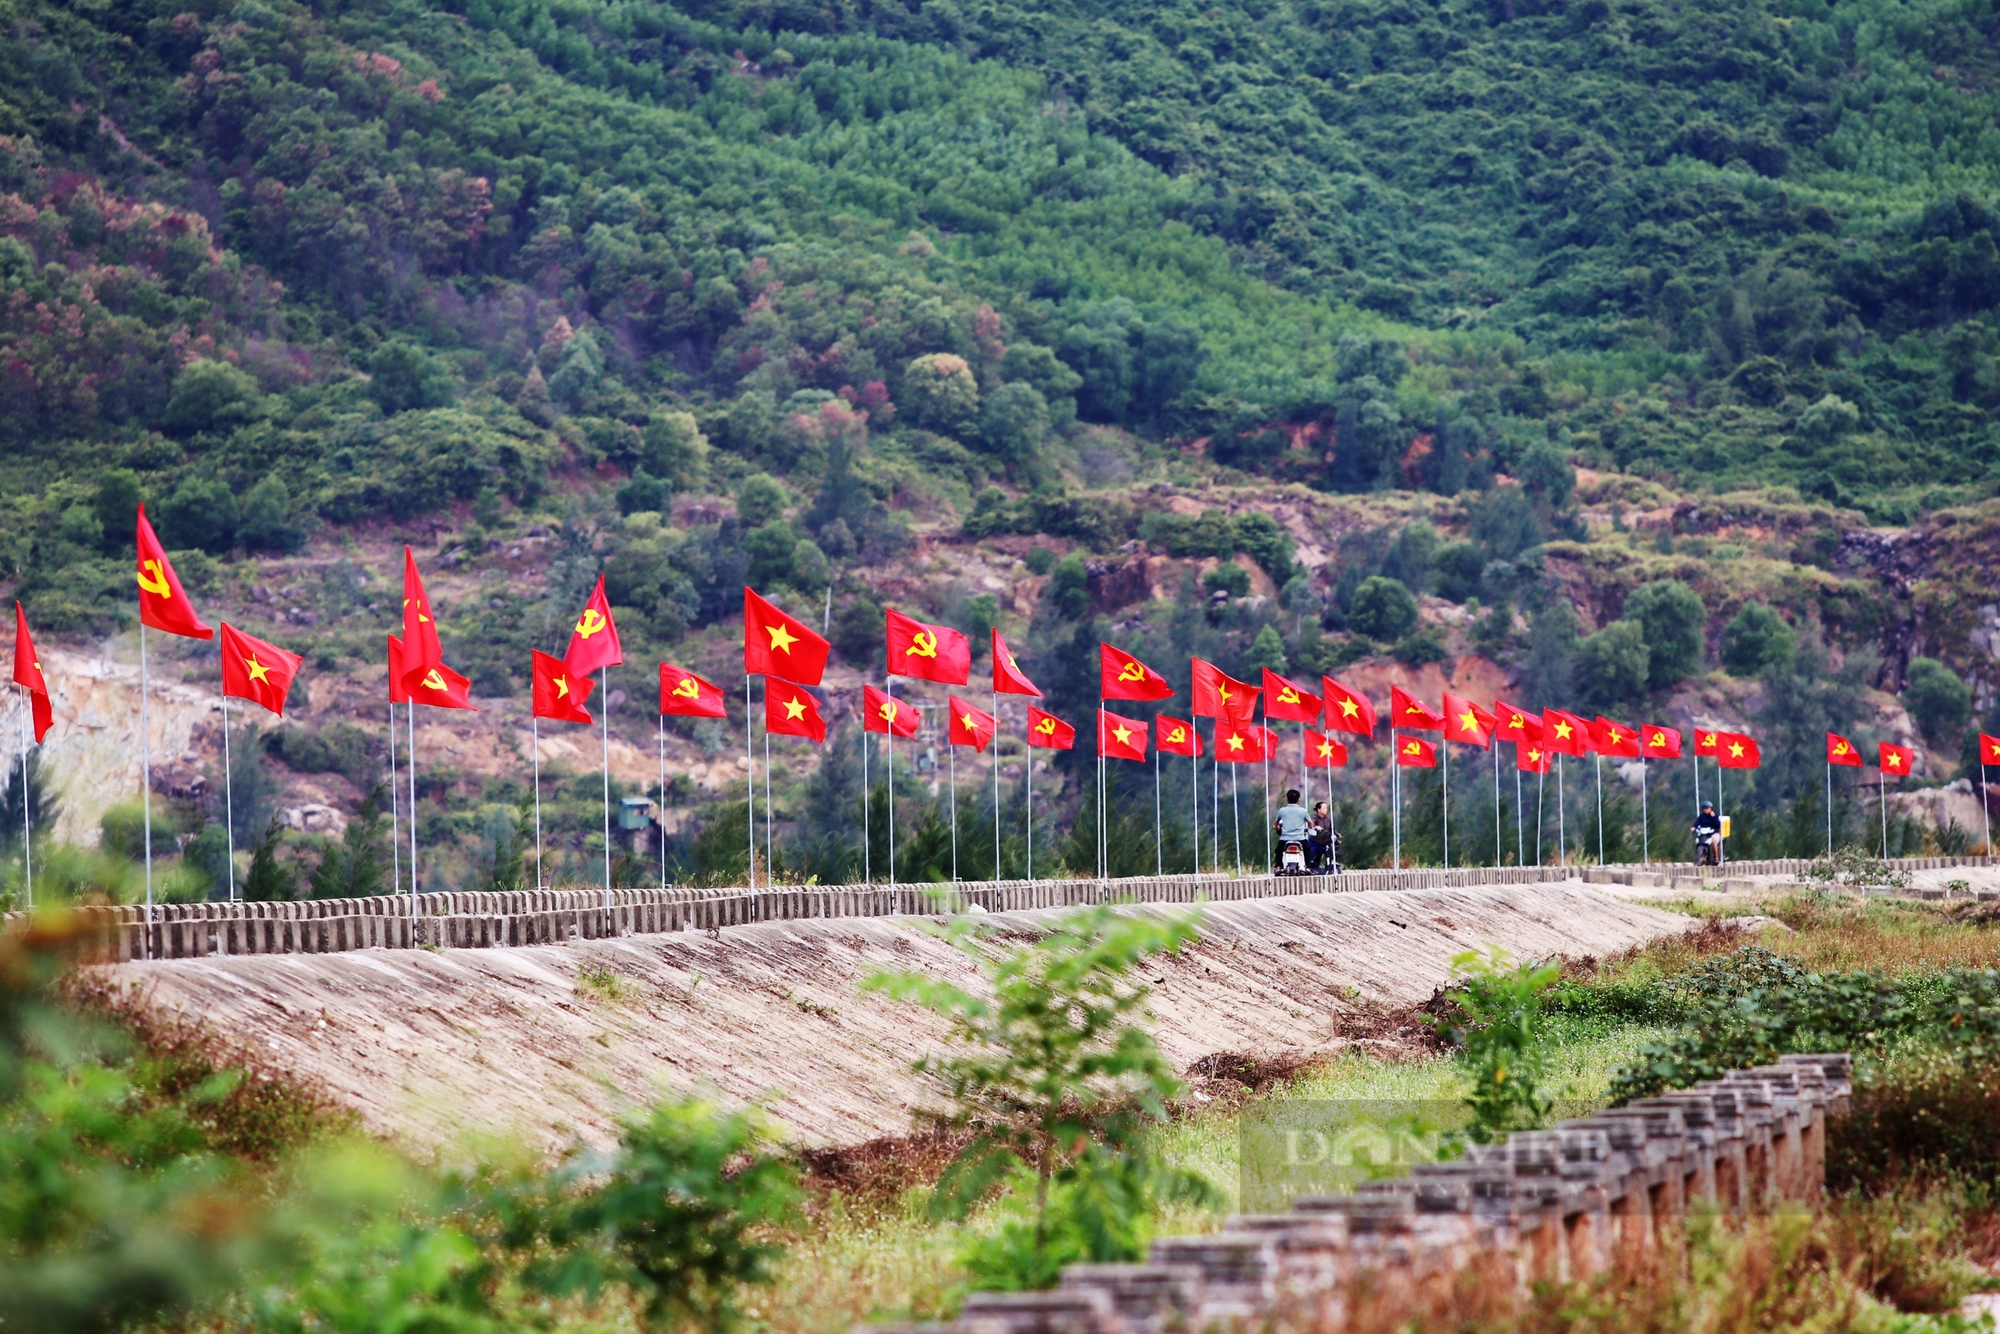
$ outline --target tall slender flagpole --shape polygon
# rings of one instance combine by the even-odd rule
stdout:
[[[1443,834],[1443,869],[1449,871],[1449,793],[1448,771],[1449,741],[1441,737],[1439,745],[1442,766],[1441,771],[1442,822]]]
[[[1499,742],[1497,737],[1489,737],[1489,746],[1492,751],[1494,775],[1495,823],[1496,854],[1495,859],[1495,868],[1499,869],[1503,865],[1502,833],[1501,790],[1499,780]]]
[[[1519,751],[1520,743],[1516,741],[1516,766],[1515,770],[1517,791],[1516,798],[1517,830],[1517,866],[1526,864],[1525,849],[1523,795],[1523,786],[1521,780],[1519,764]]]
[[[397,775],[396,757],[398,748],[392,699],[389,705],[388,759],[391,772],[389,785],[392,811],[392,893],[401,891],[400,852],[401,843],[400,820],[401,797]],[[540,873],[539,848],[539,809],[538,805],[538,881]],[[539,792],[537,786],[537,798],[539,803]]]
[[[1030,745],[1027,751],[1027,772],[1025,797],[1027,842],[1026,851],[1026,870],[1028,882],[1033,883],[1032,862],[1033,841],[1032,828],[1033,749]]]
[[[659,804],[658,817],[660,832],[660,854],[663,891],[667,883],[667,834],[665,822],[667,803],[667,794],[664,761],[664,713],[658,719]]]
[[[1241,879],[1243,875],[1240,840],[1240,766],[1232,761],[1232,817],[1234,837],[1236,868],[1236,878]]]
[[[774,805],[772,787],[772,767],[770,755],[770,734],[767,726],[763,735],[766,786],[766,884],[774,883],[773,837]]]
[[[1156,744],[1154,748],[1156,789],[1156,876],[1163,876],[1162,802],[1161,789],[1161,762],[1159,749]]]
[[[1885,776],[1878,763],[1878,811],[1880,815],[1882,835],[1882,849],[1881,856],[1883,860],[1887,860],[1886,829],[1886,785]],[[1720,769],[1718,775],[1718,785],[1720,785]]]
[[[1392,727],[1391,737],[1392,741],[1391,766],[1392,794],[1392,870],[1401,870],[1400,841],[1401,808],[1400,803],[1400,788],[1399,737],[1396,729]]]
[[[755,886],[755,831],[754,808],[755,777],[754,754],[754,725],[750,674],[746,673],[745,682],[746,716],[746,826],[748,861],[748,888],[754,892]]]
[[[410,842],[412,863],[410,887],[410,900],[413,923],[417,913],[417,898],[419,891],[418,831],[419,820],[417,808],[416,785],[417,756],[415,747],[416,739],[414,724],[414,700],[406,703],[409,746],[408,779],[411,826]]]
[[[1191,821],[1194,873],[1197,881],[1202,873],[1199,852],[1199,790],[1198,757],[1195,746],[1190,746],[1191,777]],[[1192,717],[1190,723],[1190,732],[1194,733]],[[1195,735],[1198,742],[1198,732]]]
[[[890,713],[888,730],[884,733],[887,795],[888,849],[889,858],[888,883],[893,890],[896,883],[894,814],[893,741],[896,720],[899,716],[893,697],[893,678],[885,674],[885,696],[889,698]]]
[[[950,721],[947,703],[946,734],[950,794],[949,805],[951,825],[951,857],[952,879],[954,884],[959,883],[956,802],[957,788],[955,772],[955,747],[950,736]]]
[[[1990,860],[1993,854],[1991,841],[1990,822],[1990,814],[1987,807],[1987,785],[1986,764],[1982,758],[1980,769],[1981,802],[1984,836],[1986,847],[1986,856]],[[1984,752],[1984,743],[1981,742],[1982,756]],[[1829,796],[1829,822],[1830,818],[1830,794]],[[1831,845],[1829,841],[1829,857],[1831,854]]]
[[[1598,865],[1605,865],[1604,846],[1604,805],[1601,766],[1601,756],[1593,756],[1595,773],[1599,854]]]
[[[872,791],[868,775],[869,749],[869,736],[865,718],[861,734],[863,781],[864,863],[864,883],[872,883],[872,861],[870,808],[872,804]]]
[[[1273,824],[1274,820],[1270,779],[1270,744],[1266,743],[1264,747],[1264,765],[1265,806],[1264,821],[1267,845],[1266,874],[1270,874],[1274,868]]]
[[[600,680],[602,739],[603,825],[604,841],[604,907],[608,914],[611,909],[611,873],[612,847],[609,793],[608,725],[610,707],[608,684],[608,665],[600,668]]]
[[[1546,757],[1538,770],[1538,794],[1537,849],[1535,865],[1538,869],[1542,866],[1542,845],[1546,821],[1545,817]]]
[[[24,686],[20,691],[23,710],[21,717],[21,792],[23,808],[23,822],[24,884],[25,906],[31,913],[33,909],[32,862],[32,837],[30,811],[31,797],[28,774],[29,744],[29,717],[32,710],[32,702]],[[1982,782],[1982,800],[1984,795]]]
[[[1567,867],[1565,808],[1565,775],[1564,754],[1558,753],[1558,845],[1559,865]]]
[[[1001,848],[1001,793],[1000,784],[1001,757],[999,751],[1000,734],[998,708],[998,688],[993,691],[992,708],[994,723],[994,733],[992,743],[992,766],[994,797],[995,853],[994,880],[997,886],[1002,877]]]
[[[1642,739],[1641,763],[1642,767],[1642,863],[1650,866],[1650,841],[1648,791],[1648,766]]]
[[[537,889],[547,889],[544,869],[544,848],[542,828],[542,808],[539,775],[539,739],[538,718],[531,713],[531,732],[533,748],[533,762],[537,880]]]
[[[1225,874],[1223,864],[1220,857],[1219,820],[1220,757],[1219,748],[1212,758],[1211,804],[1212,808],[1212,860],[1217,877],[1221,877]]]
[[[149,684],[146,627],[142,619],[140,630],[141,670],[142,793],[146,903],[146,938],[143,956],[150,960],[154,911],[150,795],[150,736],[148,706]]]
[[[1720,818],[1726,810],[1723,795],[1724,785],[1722,768],[1718,757],[1717,763],[1718,769],[1716,782],[1718,815]],[[1727,844],[1727,839],[1723,837],[1720,841],[1721,850],[1718,856],[1718,864],[1727,860],[1728,849]],[[1884,855],[1886,859],[1886,836],[1885,834],[1884,849]]]
[[[228,857],[227,870],[228,902],[236,903],[236,889],[234,877],[233,804],[233,781],[229,727],[228,696],[224,695],[221,701],[222,725],[225,760],[225,819]]]
[[[1829,758],[1826,763],[1826,779],[1825,783],[1826,805],[1826,840],[1827,856],[1830,862],[1833,854],[1833,845],[1831,795],[1831,763]],[[1981,765],[1982,813],[1984,817],[1984,765]]]

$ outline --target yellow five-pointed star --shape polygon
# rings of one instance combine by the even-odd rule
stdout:
[[[1900,767],[1903,758],[1898,754],[1892,753],[1888,756],[1889,762],[1889,767]]]
[[[1114,739],[1121,745],[1129,745],[1133,732],[1121,723],[1112,732]]]
[[[1352,698],[1345,698],[1339,702],[1344,716],[1350,718],[1358,716],[1358,706]]]
[[[795,720],[801,718],[807,710],[803,701],[795,696],[784,703],[787,720]]]
[[[1472,712],[1468,711],[1459,715],[1463,731],[1477,731],[1477,718]]]
[[[1227,738],[1228,744],[1232,750],[1240,751],[1243,747],[1244,743],[1242,738],[1238,735],[1233,734]]]
[[[252,681],[268,681],[268,669],[258,661],[258,659],[253,655],[245,659],[245,665]]]
[[[962,724],[967,731],[978,731],[976,720],[972,714],[968,713],[962,716]]]
[[[555,676],[553,682],[557,691],[558,698],[567,698],[569,691],[566,676]]]
[[[786,626],[780,624],[766,627],[770,640],[769,648],[773,650],[781,650],[789,653],[790,646],[797,641],[797,637],[791,634]]]
[[[1332,751],[1332,747],[1330,743],[1322,741],[1318,748],[1318,754],[1322,757],[1330,757]]]
[[[1559,739],[1563,739],[1567,740],[1571,735],[1573,729],[1567,722],[1559,721],[1555,725],[1555,729]]]
[[[1608,735],[1609,741],[1613,746],[1622,743],[1622,734],[1617,728],[1608,729]]]
[[[1732,757],[1740,757],[1745,753],[1744,748],[1740,742],[1731,742],[1729,749]]]
[[[1538,763],[1542,755],[1538,748],[1531,748],[1528,753],[1528,757],[1531,762]]]

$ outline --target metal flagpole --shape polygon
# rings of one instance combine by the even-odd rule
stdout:
[[[1517,798],[1516,803],[1517,825],[1517,866],[1525,864],[1525,850],[1523,792],[1519,764],[1519,751],[1520,743],[1516,741],[1516,776]]]
[[[1401,867],[1400,846],[1400,788],[1399,737],[1396,729],[1392,727],[1391,773],[1392,783],[1392,869],[1400,871]]]
[[[1156,788],[1156,875],[1163,876],[1162,815],[1161,776],[1161,763],[1159,750],[1156,744],[1154,748]]]
[[[996,687],[992,699],[992,710],[994,721],[994,734],[992,742],[992,764],[994,799],[995,841],[995,867],[994,880],[996,884],[1002,879],[1001,848],[1001,799],[1000,780],[1001,758],[999,752],[1000,733],[998,711],[998,692]]]
[[[1878,810],[1881,818],[1882,840],[1882,849],[1881,856],[1883,860],[1887,860],[1886,831],[1886,786],[1885,775],[1878,764]],[[1718,776],[1718,785],[1721,780]]]
[[[406,703],[410,755],[408,767],[409,802],[411,809],[411,836],[410,841],[412,861],[410,899],[414,933],[419,888],[418,835],[418,817],[415,786],[416,760],[414,720],[414,700]]]
[[[400,830],[400,810],[401,800],[396,768],[397,743],[394,722],[394,708],[392,700],[389,706],[389,718],[388,755],[391,772],[390,790],[392,813],[392,893],[401,892],[400,854],[401,837]],[[538,818],[538,881],[540,876],[539,853],[539,822]]]
[[[952,880],[954,884],[959,882],[957,851],[957,834],[956,799],[957,789],[955,773],[955,747],[950,736],[950,721],[947,703],[946,735],[949,779],[950,784],[951,854]]]
[[[1264,820],[1267,844],[1266,869],[1265,874],[1270,874],[1274,866],[1273,826],[1274,816],[1270,778],[1270,743],[1265,743],[1264,765],[1265,807]]]
[[[1831,860],[1833,853],[1833,842],[1831,812],[1831,763],[1829,758],[1826,764],[1826,778],[1825,782],[1826,802],[1827,858]],[[1982,813],[1984,816],[1984,764],[1981,768],[1982,788]]]
[[[1449,871],[1449,829],[1448,740],[1441,737],[1439,747],[1441,757],[1441,783],[1443,846],[1443,869]]]
[[[1992,859],[1992,851],[1990,827],[1990,814],[1987,808],[1987,784],[1986,765],[1983,759],[1980,768],[1980,779],[1982,816],[1987,859]],[[1830,819],[1830,796],[1829,798],[1829,821]],[[1829,856],[1831,856],[1831,847],[1829,843]],[[1982,756],[1985,744],[1982,742]]]
[[[1649,866],[1650,862],[1648,785],[1647,787],[1648,768],[1642,740],[1641,764],[1642,768],[1642,863]]]
[[[541,799],[539,776],[539,738],[538,717],[531,714],[531,732],[533,747],[533,761],[537,879],[537,889],[546,889]]]
[[[1033,745],[1027,748],[1027,768],[1025,797],[1027,842],[1026,851],[1026,870],[1028,882],[1033,883],[1032,864],[1033,837],[1032,830]]]
[[[1723,771],[1718,757],[1717,763],[1718,769],[1716,782],[1718,816],[1720,819],[1726,809],[1723,797]],[[1718,856],[1718,865],[1727,860],[1727,839],[1723,837],[1720,841],[1721,850]],[[1886,834],[1885,836],[1885,854],[1886,858]]]
[[[1494,773],[1495,821],[1496,854],[1495,859],[1495,868],[1499,869],[1503,865],[1502,836],[1501,790],[1499,783],[1499,754],[1497,737],[1489,737],[1489,746],[1492,750]]]
[[[660,831],[660,849],[662,880],[662,889],[666,889],[667,877],[667,834],[665,823],[667,796],[664,763],[664,713],[658,719],[658,743],[659,789],[658,820]]]
[[[607,913],[611,910],[611,870],[612,850],[609,791],[608,736],[609,706],[608,665],[600,668],[600,709],[602,728],[602,758],[604,855],[604,906]]]
[[[1212,860],[1218,879],[1224,874],[1223,864],[1220,859],[1219,826],[1219,793],[1220,763],[1219,749],[1212,757],[1211,803],[1212,809]]]
[[[1196,747],[1190,746],[1191,777],[1191,823],[1194,871],[1196,879],[1200,878],[1202,872],[1199,855],[1199,793],[1198,756],[1195,752]],[[1194,732],[1192,717],[1190,723],[1190,733]]]
[[[864,716],[864,724],[861,733],[861,743],[863,767],[864,868],[864,883],[872,883],[870,809],[872,802],[872,791],[868,779],[869,737]]]
[[[1558,753],[1558,801],[1559,865],[1567,867],[1565,812],[1565,774],[1564,755]]]
[[[773,803],[772,792],[772,768],[770,756],[770,735],[767,727],[763,735],[766,785],[766,878],[767,884],[774,883],[774,868],[772,850]]]
[[[1240,794],[1239,765],[1232,763],[1232,810],[1236,868],[1236,876],[1239,880],[1243,875],[1240,841]]]
[[[1601,866],[1605,864],[1604,848],[1604,807],[1601,768],[1601,756],[1593,756],[1595,772],[1599,855],[1598,864]]]
[[[23,808],[24,851],[24,881],[25,905],[28,911],[33,911],[31,828],[30,815],[30,790],[28,772],[29,744],[29,717],[32,711],[32,703],[28,692],[24,686],[19,692],[23,708],[21,719],[21,792]],[[1982,801],[1984,796],[1982,780]]]
[[[236,889],[234,877],[233,806],[233,784],[227,696],[223,695],[221,703],[222,725],[225,759],[225,818],[228,854],[227,882],[228,886],[228,902],[236,903]],[[25,803],[26,791],[24,782],[23,795]]]
[[[1699,753],[1697,749],[1693,755],[1694,801],[1695,813],[1699,816],[1701,805],[1699,775]],[[1691,729],[1691,734],[1698,733],[1698,729]]]
[[[746,713],[746,825],[748,864],[748,888],[754,892],[755,887],[754,754],[753,709],[751,695],[751,676],[746,672],[745,683]]]
[[[146,938],[143,955],[150,960],[154,911],[150,797],[150,739],[148,705],[149,684],[146,627],[142,619],[140,631],[141,667],[142,795],[144,842],[146,905]]]
[[[1536,868],[1542,867],[1542,843],[1545,826],[1545,796],[1546,756],[1538,770],[1538,807]]]
[[[885,733],[885,749],[889,862],[888,873],[888,882],[892,890],[896,884],[895,861],[893,753],[893,741],[895,725],[899,715],[893,699],[893,678],[885,674],[885,694],[889,702],[888,729]]]

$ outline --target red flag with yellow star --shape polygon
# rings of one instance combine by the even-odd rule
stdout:
[[[660,713],[664,715],[721,718],[728,716],[722,689],[698,675],[663,661],[659,666],[660,676]]]
[[[994,692],[1024,695],[1039,698],[1043,693],[1025,676],[998,629],[991,628],[991,647]]]
[[[442,649],[436,626],[434,609],[429,600],[410,547],[406,544],[402,616],[403,620],[402,682],[412,692],[430,669],[443,667]]]
[[[604,577],[601,572],[595,587],[573,630],[572,637],[562,660],[573,672],[586,675],[612,665],[622,665],[622,649],[605,589]]]
[[[764,674],[807,685],[820,685],[830,648],[829,642],[746,586],[744,592],[744,669],[747,674]]]
[[[1914,749],[1884,742],[1879,744],[1878,766],[1884,775],[1901,777],[1910,775],[1913,771]]]
[[[214,630],[201,620],[192,607],[163,546],[149,522],[142,503],[138,507],[136,524],[137,578],[141,622],[148,627],[184,637],[205,640],[213,638]]]
[[[1322,675],[1324,725],[1330,729],[1358,735],[1372,735],[1377,723],[1375,708],[1370,700],[1329,676]]]
[[[577,670],[563,660],[537,650],[531,652],[532,672],[532,712],[535,717],[590,725],[594,718],[583,706],[595,684],[586,673]]]
[[[969,681],[970,649],[965,636],[953,628],[921,622],[891,608],[886,613],[887,673],[953,685],[964,685]]]
[[[242,632],[226,622],[221,622],[221,670],[223,694],[256,703],[282,718],[289,688],[303,662],[300,656]]]
[[[1194,657],[1191,661],[1191,713],[1195,716],[1221,719],[1246,720],[1253,716],[1260,691],[1258,687],[1236,680],[1204,660]]]
[[[917,731],[919,720],[916,710],[904,701],[898,700],[879,688],[864,684],[863,717],[865,731],[905,737],[913,736]]]
[[[1101,708],[1098,712],[1099,754],[1105,758],[1142,761],[1147,757],[1148,727],[1144,722],[1122,717]]]
[[[948,696],[948,744],[960,746],[969,746],[982,753],[995,736],[997,724],[994,716],[954,696]]]
[[[1826,762],[1831,765],[1854,767],[1863,767],[1864,761],[1858,748],[1851,739],[1829,731],[1826,735]]]
[[[1516,744],[1517,770],[1524,773],[1545,774],[1550,770],[1551,752],[1538,741]]]
[[[36,744],[41,744],[53,721],[51,699],[22,605],[16,601],[17,629],[13,681],[28,692],[33,722],[33,732]]]
[[[1266,730],[1254,724],[1221,718],[1215,720],[1213,753],[1218,762],[1241,763],[1260,763],[1269,757],[1270,751],[1266,743],[1268,734]]]
[[[1719,766],[1724,768],[1753,769],[1760,766],[1761,756],[1759,745],[1754,738],[1744,734],[1721,732],[1719,736],[1717,759]]]
[[[1441,730],[1445,724],[1443,717],[1399,687],[1392,687],[1391,708],[1391,722],[1393,727],[1420,730]]]
[[[1199,758],[1204,753],[1200,736],[1191,721],[1178,719],[1159,714],[1154,720],[1156,746],[1162,752]]]
[[[1617,758],[1640,758],[1641,749],[1638,730],[1598,714],[1590,728],[1592,749],[1603,756]]]
[[[1437,765],[1437,752],[1435,746],[1419,738],[1406,736],[1398,739],[1396,750],[1396,762],[1399,766],[1431,768]]]
[[[1265,718],[1273,720],[1312,722],[1318,718],[1322,709],[1322,699],[1296,683],[1265,668],[1262,672],[1262,684]]]
[[[1979,739],[1980,764],[1983,766],[2000,764],[2000,738],[1981,733]]]
[[[1346,745],[1327,734],[1312,730],[1306,730],[1306,765],[1312,768],[1333,768],[1344,767],[1350,758]]]
[[[1165,678],[1130,654],[1100,640],[1100,698],[1140,701],[1170,698],[1174,692]]]
[[[1031,705],[1028,709],[1029,715],[1028,741],[1030,746],[1049,749],[1068,750],[1074,748],[1075,728],[1051,714]]]
[[[819,711],[817,699],[810,691],[786,681],[767,677],[765,689],[765,725],[767,733],[802,737],[817,743],[825,742],[826,724]]]
[[[1561,710],[1545,709],[1543,717],[1542,744],[1553,754],[1580,758],[1590,752],[1590,736],[1588,724],[1578,716]]]
[[[1683,740],[1680,730],[1660,725],[1653,725],[1643,728],[1642,754],[1648,759],[1676,759],[1681,757]]]
[[[1493,716],[1466,698],[1447,692],[1443,696],[1444,737],[1447,741],[1477,746],[1483,749],[1490,745],[1492,730],[1496,721]]]

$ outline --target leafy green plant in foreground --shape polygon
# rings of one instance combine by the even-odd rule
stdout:
[[[1174,1071],[1140,1022],[1149,990],[1137,973],[1140,962],[1159,952],[1175,953],[1197,937],[1194,916],[1157,915],[1098,906],[1065,915],[1041,938],[1011,948],[1000,945],[995,927],[964,915],[943,929],[947,938],[977,964],[991,991],[984,995],[912,970],[879,971],[863,987],[920,1004],[950,1020],[953,1049],[919,1061],[917,1068],[942,1079],[954,1104],[946,1122],[971,1136],[940,1181],[933,1205],[941,1216],[964,1217],[976,1203],[1000,1189],[1009,1215],[996,1232],[973,1239],[960,1257],[978,1287],[1007,1289],[1049,1287],[1071,1260],[1136,1260],[1143,1255],[1154,1210],[1161,1201],[1211,1202],[1215,1191],[1201,1176],[1164,1163],[1146,1135],[1180,1087]]]
[[[1453,957],[1452,970],[1458,984],[1450,994],[1459,1014],[1455,1017],[1432,1020],[1445,1039],[1459,1047],[1470,1088],[1464,1101],[1474,1116],[1466,1135],[1479,1144],[1493,1143],[1516,1131],[1538,1128],[1546,1122],[1555,1102],[1543,1087],[1548,1055],[1540,1030],[1544,994],[1557,980],[1560,970],[1556,964],[1512,964],[1505,951],[1490,945],[1485,955],[1472,950]]]

